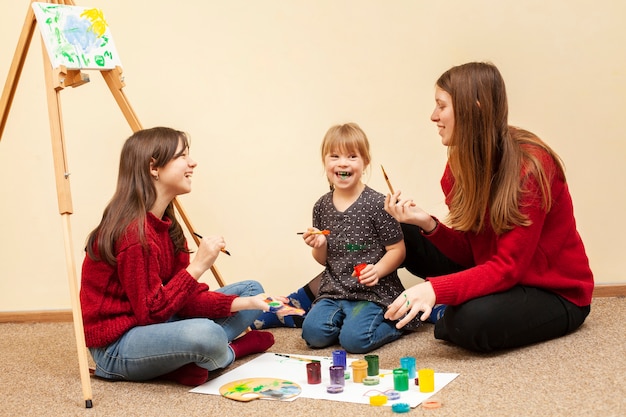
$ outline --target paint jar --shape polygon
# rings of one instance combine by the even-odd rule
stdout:
[[[397,400],[401,398],[401,394],[398,391],[394,390],[388,390],[384,393],[387,397],[389,401],[393,401]]]
[[[384,395],[374,395],[369,398],[370,402],[370,405],[377,406],[381,406],[387,403],[388,398]]]
[[[391,406],[393,413],[408,413],[410,410],[410,405],[407,403],[396,403]]]
[[[421,369],[418,371],[419,385],[419,391],[424,393],[433,392],[434,390],[434,370],[426,368],[427,369]]]
[[[336,394],[341,393],[344,391],[344,387],[339,385],[331,385],[327,387],[327,393],[332,394]]]
[[[307,376],[307,380],[308,384],[321,384],[321,363],[317,361],[306,364]]]
[[[406,356],[408,357],[402,357],[400,360],[400,367],[408,370],[408,377],[412,379],[416,377],[416,360],[414,357],[410,357]]]
[[[333,366],[340,366],[344,368],[345,369],[347,364],[346,363],[346,351],[344,350],[338,349],[340,350],[334,350],[332,353],[333,362]]]
[[[269,307],[270,312],[276,312],[283,308],[284,307],[283,303],[275,301],[271,301],[267,303]]]
[[[397,391],[408,391],[408,371],[403,368],[397,368],[393,370],[394,388]]]
[[[353,381],[356,383],[362,383],[367,374],[368,365],[367,361],[363,360],[356,360],[351,363],[351,365],[353,372]]]
[[[379,359],[378,355],[367,355],[363,358],[367,361],[368,366],[367,371],[367,375],[370,376],[378,376],[379,372]]]
[[[380,382],[380,378],[377,376],[367,376],[362,381],[364,385],[372,386],[374,385],[378,385]]]
[[[334,365],[329,367],[330,379],[330,385],[340,386],[344,386],[345,384],[345,378],[344,374],[345,372],[345,368],[341,366],[334,366]]]

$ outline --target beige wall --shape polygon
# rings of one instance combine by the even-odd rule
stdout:
[[[511,122],[533,130],[547,140],[565,160],[578,222],[598,283],[625,283],[626,226],[620,221],[626,202],[624,187],[626,180],[626,56],[623,52],[625,4],[612,0],[582,1],[419,0],[201,1],[165,1],[90,0],[76,4],[103,8],[123,62],[127,96],[144,127],[167,125],[192,133],[192,155],[199,163],[194,176],[194,192],[180,199],[198,233],[224,235],[233,257],[220,256],[217,266],[227,282],[250,278],[259,279],[270,293],[285,293],[305,283],[320,270],[296,232],[309,227],[313,202],[327,189],[318,151],[323,134],[332,124],[354,120],[362,126],[372,142],[373,160],[369,185],[386,193],[379,165],[383,163],[394,186],[435,214],[445,214],[439,179],[447,156],[429,116],[433,106],[433,83],[450,66],[474,60],[489,60],[498,65],[507,81]],[[0,147],[0,312],[70,308],[64,251],[63,228],[57,205],[39,36],[36,31]],[[99,73],[91,72],[91,83],[61,92],[74,208],[71,220],[76,267],[80,272],[85,236],[95,226],[114,188],[119,152],[122,142],[131,132]],[[0,20],[0,81],[6,78],[29,2],[25,0],[5,3]]]

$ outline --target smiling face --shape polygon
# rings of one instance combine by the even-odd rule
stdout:
[[[360,154],[356,151],[340,150],[333,150],[324,157],[325,170],[329,183],[333,185],[336,190],[350,191],[358,188],[361,184],[361,179],[366,166],[364,161]]]
[[[454,116],[454,110],[452,104],[452,99],[451,95],[439,87],[436,87],[435,98],[436,105],[430,119],[437,124],[439,134],[442,139],[442,144],[446,146],[450,145],[453,132],[455,119]]]
[[[321,155],[325,170],[331,189],[344,191],[346,192],[361,191],[363,186],[361,179],[371,160],[369,148],[369,142],[365,133],[356,123],[348,123],[344,124],[332,126],[327,132],[324,137],[321,148]]]
[[[156,168],[158,179],[155,184],[159,193],[167,194],[173,198],[178,195],[189,193],[191,190],[191,180],[193,171],[197,164],[189,155],[189,148],[185,146],[184,142],[180,139],[176,154],[162,167]]]

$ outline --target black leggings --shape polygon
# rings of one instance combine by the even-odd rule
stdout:
[[[519,285],[503,292],[488,295],[470,300],[460,305],[447,307],[443,317],[436,322],[434,334],[436,338],[448,341],[470,350],[484,352],[523,346],[560,337],[577,329],[584,321],[590,311],[590,306],[579,307],[554,293],[538,288]],[[411,273],[420,277],[434,277],[463,270],[464,268],[443,255],[432,243],[422,235],[419,228],[412,225],[402,224],[407,252],[403,266]]]

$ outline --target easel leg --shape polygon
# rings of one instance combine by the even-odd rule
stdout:
[[[26,59],[27,52],[31,42],[36,22],[33,10],[29,6],[23,27],[9,72],[0,102],[0,106],[2,113],[0,120],[0,140],[8,118],[9,113],[21,74],[24,63]]]
[[[65,246],[66,265],[68,273],[68,280],[72,305],[74,329],[78,356],[82,389],[86,408],[91,408],[93,405],[87,354],[82,315],[78,290],[78,281],[75,266],[74,253],[71,235],[70,214],[62,214]]]
[[[69,178],[69,174],[66,157],[60,100],[59,98],[58,83],[44,47],[44,66],[47,91],[48,109],[50,125],[59,211],[63,220],[66,263],[72,307],[74,330],[78,355],[81,381],[86,408],[92,408],[92,395],[82,314],[78,290],[78,284],[69,217],[73,213]]]

